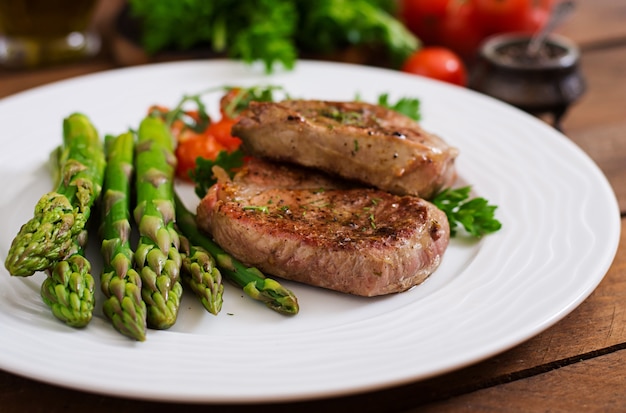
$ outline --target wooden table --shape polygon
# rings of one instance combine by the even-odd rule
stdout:
[[[622,219],[622,236],[617,255],[605,278],[593,294],[574,311],[553,327],[513,349],[478,364],[435,378],[381,391],[335,399],[279,405],[245,406],[189,406],[121,399],[97,395],[56,387],[0,371],[0,411],[5,413],[18,412],[129,412],[148,411],[156,413],[182,409],[187,412],[204,411],[236,412],[243,411],[394,411],[412,412],[447,411],[553,411],[626,411],[626,230],[626,105],[626,2],[622,0],[579,0],[577,12],[561,27],[560,32],[574,40],[582,48],[582,65],[588,84],[588,90],[583,99],[571,109],[564,122],[564,133],[589,154],[606,174],[618,197]],[[108,0],[100,4],[95,22],[105,37],[105,48],[99,56],[87,62],[45,69],[19,72],[0,69],[0,98],[43,84],[80,75],[114,68],[118,66],[111,52],[111,21],[123,0]]]

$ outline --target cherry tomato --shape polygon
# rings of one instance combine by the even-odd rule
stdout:
[[[426,46],[442,46],[452,50],[466,61],[472,61],[481,42],[490,35],[506,32],[534,32],[541,28],[545,23],[556,0],[399,0],[399,16],[405,24],[422,42]]]
[[[411,31],[426,45],[438,43],[440,32],[440,27],[446,15],[448,4],[451,0],[402,0],[399,4],[399,11],[401,20],[405,23],[406,27]]]
[[[189,173],[196,167],[196,159],[199,157],[210,159],[215,159],[220,151],[226,149],[214,137],[204,134],[194,134],[185,136],[178,140],[178,145],[175,152],[177,160],[177,164],[176,173],[178,177],[185,179],[189,179]]]
[[[438,46],[431,46],[422,48],[410,56],[405,62],[402,67],[402,71],[409,73],[425,76],[461,86],[465,86],[467,82],[467,71],[463,62],[459,56],[449,49]]]
[[[227,151],[232,151],[237,149],[241,144],[241,139],[231,136],[231,127],[238,121],[235,119],[231,119],[227,117],[223,117],[220,121],[211,123],[207,129],[206,133],[213,136],[219,143],[225,147]]]
[[[477,12],[473,2],[469,1],[460,1],[456,0],[449,3],[445,19],[442,23],[439,44],[452,50],[467,61],[473,58],[481,42],[487,36],[478,20]]]
[[[533,7],[533,0],[473,0],[476,10],[478,20],[488,33],[513,32],[523,30],[527,19]]]

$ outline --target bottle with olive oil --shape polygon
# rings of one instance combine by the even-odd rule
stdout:
[[[0,66],[16,68],[31,68],[45,66],[78,60],[96,54],[100,48],[100,37],[90,29],[93,13],[98,0],[0,0]]]

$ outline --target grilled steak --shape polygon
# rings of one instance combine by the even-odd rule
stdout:
[[[428,202],[418,197],[394,195],[377,189],[353,187],[311,170],[253,159],[231,180],[220,168],[214,168],[219,180],[198,205],[197,216],[199,226],[212,235],[216,242],[236,258],[269,274],[316,286],[361,296],[374,296],[403,291],[422,282],[438,267],[449,240],[449,227],[445,214]]]
[[[456,177],[454,166],[457,150],[449,146],[439,137],[425,131],[413,120],[394,111],[375,105],[359,102],[337,102],[302,100],[289,100],[278,103],[264,102],[252,102],[232,129],[232,134],[242,139],[244,149],[253,155],[315,168],[351,179],[400,195],[417,195],[423,198],[429,198],[440,189],[451,185]]]

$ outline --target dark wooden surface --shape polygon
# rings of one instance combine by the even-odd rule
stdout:
[[[167,412],[183,408],[188,412],[205,411],[235,412],[254,411],[355,411],[362,412],[397,411],[410,412],[509,411],[532,412],[626,412],[626,237],[625,233],[626,189],[626,24],[626,0],[579,0],[576,13],[558,30],[581,46],[583,71],[588,83],[587,93],[568,113],[564,121],[564,133],[591,156],[607,176],[617,195],[622,215],[622,236],[617,255],[604,280],[590,297],[558,324],[515,348],[475,365],[435,378],[381,391],[335,399],[311,401],[293,404],[252,406],[178,405],[122,399],[59,388],[0,371],[0,412],[143,412]],[[37,86],[58,80],[119,67],[120,60],[110,23],[123,0],[101,1],[95,23],[105,37],[105,47],[99,56],[89,61],[51,68],[18,72],[0,69],[0,98]]]

